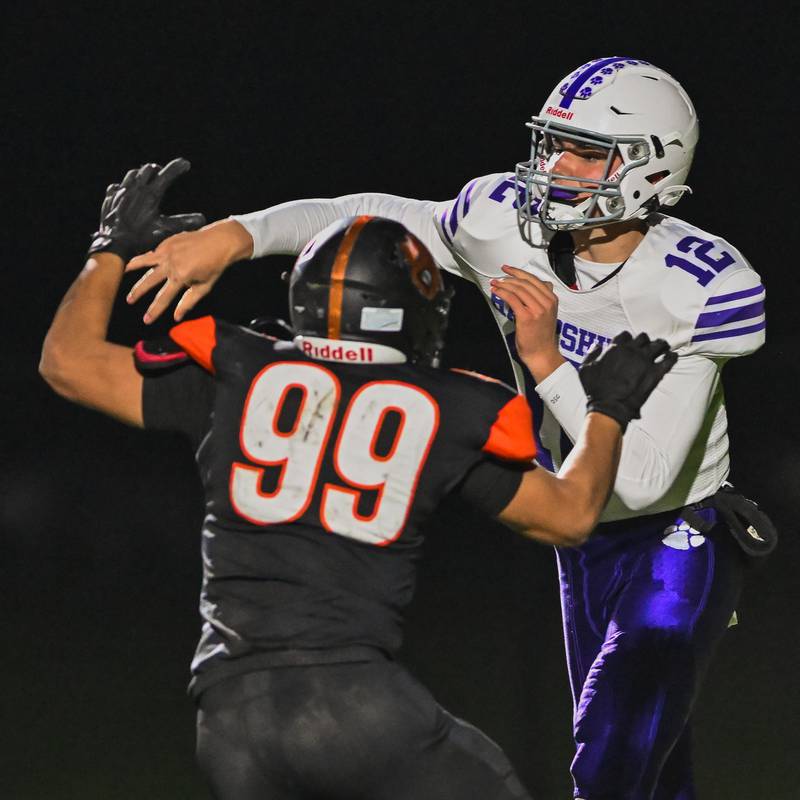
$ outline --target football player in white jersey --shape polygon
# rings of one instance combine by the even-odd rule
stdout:
[[[541,464],[558,470],[579,430],[587,402],[576,369],[593,345],[608,342],[622,330],[639,330],[667,340],[680,358],[626,432],[615,492],[593,537],[581,548],[558,548],[564,629],[574,706],[576,754],[571,767],[577,798],[687,800],[693,798],[689,718],[714,649],[733,614],[740,591],[746,555],[766,553],[774,546],[773,533],[754,505],[729,491],[728,437],[720,368],[728,359],[753,352],[765,341],[764,286],[742,254],[724,239],[663,213],[690,189],[685,184],[698,138],[697,114],[683,87],[666,72],[638,59],[611,57],[588,62],[560,81],[532,122],[532,156],[512,172],[471,179],[453,201],[433,202],[372,193],[291,202],[218,222],[197,232],[178,234],[130,263],[128,269],[151,268],[129,294],[130,303],[163,282],[144,319],[153,320],[182,292],[174,314],[178,320],[208,291],[229,263],[274,253],[298,253],[326,226],[339,217],[372,214],[398,219],[428,245],[443,268],[474,282],[484,294],[507,344],[517,380],[534,407]],[[513,293],[536,323],[517,341],[508,299]],[[748,519],[750,532],[728,511],[732,502]]]

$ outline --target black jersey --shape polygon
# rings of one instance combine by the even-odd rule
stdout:
[[[527,401],[503,384],[471,373],[423,368],[402,363],[376,363],[373,345],[335,341],[306,355],[289,342],[278,341],[207,316],[177,325],[170,333],[174,352],[137,345],[137,360],[146,375],[143,400],[146,427],[184,431],[194,440],[206,500],[202,545],[204,571],[201,604],[204,628],[193,664],[195,692],[224,677],[280,663],[323,663],[334,649],[362,646],[394,654],[401,644],[401,614],[413,594],[415,565],[421,545],[420,525],[448,492],[457,489],[466,500],[489,514],[497,514],[513,496],[535,455],[531,414]],[[146,368],[170,365],[159,373]]]

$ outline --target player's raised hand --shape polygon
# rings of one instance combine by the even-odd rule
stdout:
[[[650,340],[646,333],[640,333],[634,338],[629,332],[622,332],[613,339],[611,344],[605,350],[599,346],[589,352],[579,370],[580,378],[587,395],[587,411],[597,411],[613,418],[619,423],[624,432],[630,420],[639,418],[642,406],[658,383],[677,361],[677,354],[669,349],[668,343],[661,339]]]
[[[137,256],[128,263],[126,271],[148,268],[146,272],[132,288],[127,298],[128,303],[134,303],[155,287],[162,285],[144,315],[144,322],[150,323],[163,313],[178,295],[183,292],[173,314],[175,320],[180,320],[203,297],[209,293],[216,282],[230,264],[250,256],[253,248],[253,240],[240,223],[230,220],[221,220],[196,231],[177,234],[162,241],[155,249]]]
[[[523,270],[505,265],[502,269],[509,277],[491,281],[492,292],[505,302],[515,315],[515,340],[518,353],[537,381],[541,381],[565,361],[558,350],[556,335],[556,323],[558,308],[558,300],[551,283],[542,280]]]
[[[190,214],[167,216],[161,213],[160,206],[165,192],[175,179],[190,169],[190,164],[185,158],[175,158],[162,168],[156,164],[146,164],[138,169],[130,170],[119,184],[112,184],[107,188],[101,211],[99,228],[93,235],[88,253],[113,252],[127,262],[134,255],[153,248],[166,237],[181,231],[191,230],[205,224],[205,218],[200,214]]]

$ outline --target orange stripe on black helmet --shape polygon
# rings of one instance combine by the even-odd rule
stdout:
[[[346,231],[337,251],[331,271],[331,280],[329,292],[328,323],[328,339],[339,339],[341,332],[342,306],[345,273],[355,242],[363,228],[373,217],[368,215],[362,215],[355,220]]]

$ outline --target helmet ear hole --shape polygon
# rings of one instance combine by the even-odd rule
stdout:
[[[653,143],[655,152],[656,158],[660,159],[664,157],[664,149],[662,144],[659,138],[655,135],[651,135],[651,139]]]
[[[671,173],[667,170],[663,170],[658,172],[650,174],[645,178],[648,182],[654,185],[658,183],[669,175]]]

